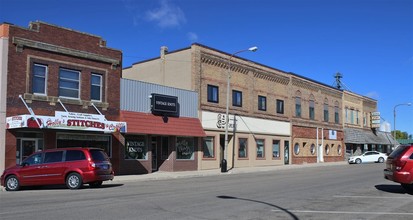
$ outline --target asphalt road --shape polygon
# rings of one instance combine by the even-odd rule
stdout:
[[[0,216],[1,220],[12,219],[49,220],[80,219],[234,219],[240,220],[247,219],[315,219],[319,220],[328,219],[413,219],[413,195],[408,194],[397,184],[383,178],[383,164],[372,164],[350,165],[345,165],[318,167],[305,167],[294,169],[285,169],[276,171],[230,175],[221,175],[163,180],[152,180],[148,181],[105,183],[102,188],[94,189],[86,187],[80,190],[69,190],[61,186],[27,189],[16,192],[0,192]]]

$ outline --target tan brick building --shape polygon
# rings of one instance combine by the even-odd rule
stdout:
[[[286,72],[270,67],[199,44],[194,44],[190,47],[168,53],[166,47],[161,47],[161,57],[136,63],[122,71],[122,77],[154,83],[199,92],[199,116],[207,136],[204,140],[203,149],[199,149],[198,169],[218,169],[223,158],[227,159],[229,169],[238,167],[279,165],[295,163],[313,163],[319,161],[335,161],[344,160],[344,148],[342,122],[342,94],[340,90],[291,73]],[[227,151],[223,150],[225,143],[227,84],[227,73],[231,74],[229,98],[229,141]],[[300,98],[301,116],[297,115],[297,98]],[[324,152],[317,157],[317,149],[316,144],[324,146],[318,148]]]
[[[377,101],[371,98],[359,95],[349,91],[343,91],[343,116],[344,120],[343,122],[345,134],[346,151],[348,155],[360,155],[362,152],[375,150],[380,152],[389,153],[392,151],[394,146],[398,144],[393,138],[390,131],[381,131],[380,126],[381,119],[380,114],[377,110]]]

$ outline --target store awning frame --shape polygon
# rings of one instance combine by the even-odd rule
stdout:
[[[345,128],[344,131],[344,141],[345,143],[358,144],[370,144],[391,145],[398,145],[399,143],[393,139],[393,138],[389,132],[375,131],[374,133],[372,130],[368,130],[353,128]]]
[[[180,117],[165,117],[148,113],[125,111],[121,111],[120,116],[121,120],[126,122],[128,125],[128,133],[141,134],[161,135],[178,136],[206,137],[206,134],[199,119],[198,118]]]

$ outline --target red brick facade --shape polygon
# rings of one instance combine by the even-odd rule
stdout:
[[[36,115],[53,116],[56,111],[65,111],[64,106],[68,111],[86,114],[99,114],[92,105],[91,96],[91,73],[102,75],[102,90],[100,102],[93,102],[99,111],[104,115],[107,120],[118,121],[120,105],[120,82],[122,53],[118,50],[111,49],[106,47],[106,42],[100,37],[48,24],[40,22],[32,22],[28,29],[8,24],[2,24],[2,38],[8,38],[7,87],[7,94],[6,117],[30,114],[24,104],[19,98],[20,94]],[[21,153],[17,148],[19,138],[24,138],[26,133],[35,133],[40,136],[39,143],[43,142],[44,148],[55,148],[57,144],[57,132],[92,134],[98,136],[104,133],[69,130],[65,131],[41,129],[20,128],[20,129],[6,129],[5,154],[5,168],[16,164],[16,154]],[[74,70],[80,73],[79,82],[79,98],[75,99],[59,97],[59,70],[62,68]],[[33,93],[33,74],[34,64],[39,64],[47,67],[46,94],[40,95]],[[117,152],[119,152],[120,144],[117,138],[113,136],[110,145],[115,171],[119,171],[119,164]],[[63,103],[64,107],[59,103],[59,99]]]

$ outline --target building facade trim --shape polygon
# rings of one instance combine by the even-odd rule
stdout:
[[[12,43],[16,45],[18,51],[24,47],[28,47],[41,50],[72,56],[87,59],[103,62],[112,64],[112,66],[116,66],[120,65],[120,61],[116,59],[114,59],[97,54],[84,51],[77,50],[60,46],[42,42],[37,41],[18,37],[13,37],[12,39]]]

